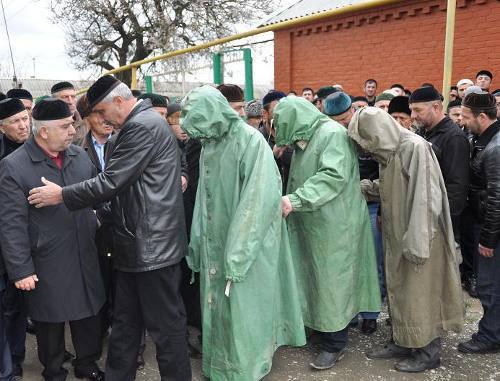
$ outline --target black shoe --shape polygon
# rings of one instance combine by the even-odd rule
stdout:
[[[457,346],[458,351],[469,354],[495,353],[500,352],[500,344],[489,343],[480,341],[473,337],[469,341],[461,343]]]
[[[317,357],[310,364],[311,367],[318,370],[325,370],[330,368],[334,366],[336,362],[341,360],[346,350],[342,350],[338,352],[333,352],[321,351]]]
[[[11,381],[17,381],[22,379],[23,377],[23,369],[21,364],[14,364],[13,362],[12,366],[12,370],[11,374],[12,376]]]
[[[475,275],[473,275],[468,279],[467,286],[467,291],[472,298],[478,298],[477,287],[477,279]]]
[[[394,367],[398,372],[417,373],[422,372],[426,370],[433,369],[440,367],[440,359],[432,361],[424,361],[420,359],[414,358],[416,357],[412,357],[407,359],[397,362]]]
[[[366,356],[371,359],[384,359],[403,358],[407,358],[411,357],[412,351],[410,348],[406,348],[395,345],[392,341],[383,347],[374,349],[366,353]]]
[[[30,334],[35,335],[35,325],[32,319],[28,317],[27,316],[26,323],[26,332]]]
[[[370,335],[374,333],[377,329],[377,323],[376,319],[364,319],[361,326],[361,333],[365,334],[366,335]]]
[[[105,374],[103,371],[99,370],[88,373],[87,374],[81,373],[75,370],[74,374],[76,378],[80,379],[84,379],[92,381],[104,381],[105,379]]]
[[[137,369],[139,370],[143,369],[145,365],[145,361],[143,356],[142,354],[138,354],[137,359]]]
[[[76,356],[69,352],[70,351],[65,350],[63,362],[65,363],[73,361],[76,357]]]

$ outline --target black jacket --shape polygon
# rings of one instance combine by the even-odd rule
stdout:
[[[113,218],[114,258],[115,267],[120,271],[141,272],[153,270],[178,263],[185,255],[187,250],[185,225],[181,187],[181,172],[177,141],[166,122],[152,107],[150,100],[143,100],[133,109],[117,134],[115,144],[104,171],[95,178],[63,188],[63,201],[69,209],[74,210],[112,199],[111,209]]]
[[[28,308],[28,315],[37,321],[52,322],[61,322],[77,320],[96,315],[104,304],[104,291],[99,269],[99,264],[94,239],[97,224],[94,212],[89,208],[71,212],[64,204],[42,208],[36,208],[28,204],[27,198],[31,189],[42,185],[40,180],[42,176],[62,186],[79,182],[91,178],[96,172],[86,154],[80,147],[71,146],[65,151],[62,170],[46,155],[31,137],[23,146],[0,162],[0,202],[2,209],[0,216],[0,237],[2,244],[2,251],[10,280],[14,282],[34,274],[39,278],[35,290],[23,292]]]
[[[113,247],[113,238],[111,208],[110,202],[101,205],[97,211],[97,215],[99,219],[100,225],[97,231],[95,240],[99,256],[107,257],[111,256],[114,250]],[[81,146],[87,153],[95,169],[97,174],[102,172],[101,164],[93,143],[91,130],[89,131],[84,138]],[[106,143],[104,147],[104,160],[106,163],[113,149],[116,134],[114,134]]]
[[[287,147],[280,158],[275,157],[275,161],[281,175],[283,184],[282,191],[283,194],[286,194],[289,172],[293,155],[293,148]],[[265,126],[262,121],[259,130],[262,134],[268,143],[272,150],[275,145],[275,140],[273,136],[268,133]]]
[[[419,132],[426,140],[430,142],[438,160],[446,187],[454,233],[455,233],[455,240],[459,240],[460,220],[460,216],[466,204],[469,181],[469,171],[470,145],[465,133],[448,117],[444,117],[436,126],[430,130]]]
[[[481,224],[480,239],[479,241],[483,246],[494,249],[498,244],[500,237],[500,122],[496,121],[480,136],[474,139],[470,167],[470,176],[471,182],[469,196],[469,204],[474,214]]]
[[[16,143],[7,138],[5,135],[0,135],[0,160],[4,158],[10,154],[23,145],[23,143]],[[0,276],[3,276],[6,272],[4,263],[2,258],[1,257],[1,241],[0,243]]]

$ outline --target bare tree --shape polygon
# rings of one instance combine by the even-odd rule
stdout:
[[[67,50],[76,68],[80,70],[87,69],[90,65],[99,70],[107,70],[146,58],[153,54],[159,54],[179,48],[191,46],[201,42],[225,36],[233,32],[236,25],[247,24],[274,10],[272,6],[279,5],[279,1],[265,0],[195,0],[191,1],[183,0],[52,0],[51,5],[55,23],[62,24],[67,34]],[[130,71],[125,71],[118,77],[130,85]]]

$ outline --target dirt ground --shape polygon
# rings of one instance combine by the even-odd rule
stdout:
[[[366,358],[365,352],[375,345],[383,344],[389,337],[390,329],[384,322],[387,317],[387,313],[382,313],[379,322],[379,328],[376,333],[369,337],[363,335],[355,328],[350,330],[347,351],[343,359],[330,370],[322,371],[314,371],[310,369],[309,363],[319,349],[316,345],[310,344],[301,348],[282,348],[275,353],[272,371],[263,381],[328,381],[332,380],[347,381],[452,381],[500,381],[500,354],[480,355],[465,355],[457,352],[456,345],[461,341],[467,340],[477,329],[477,324],[482,314],[482,309],[478,300],[466,297],[465,301],[467,312],[465,328],[461,334],[450,333],[443,340],[442,366],[438,369],[419,374],[405,374],[396,372],[393,368],[393,361],[387,360],[370,360]],[[36,356],[36,343],[33,336],[29,335],[27,346],[27,356],[24,368],[24,380],[41,380],[41,367]],[[160,379],[156,364],[154,347],[149,338],[145,355],[146,367],[137,373],[137,381],[151,381]],[[192,359],[193,381],[200,381],[205,380],[201,373],[201,359]],[[68,331],[67,348],[72,348]],[[68,380],[76,380],[71,371]],[[100,365],[104,364],[105,358],[104,354]]]

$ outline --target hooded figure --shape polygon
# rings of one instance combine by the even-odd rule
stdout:
[[[189,136],[200,140],[203,147],[200,158],[200,175],[192,226],[188,264],[193,271],[200,272],[203,338],[203,373],[212,380],[253,381],[261,379],[270,371],[273,355],[277,347],[284,345],[300,346],[306,344],[296,282],[285,223],[281,215],[281,179],[271,151],[266,141],[258,131],[245,123],[218,90],[209,86],[203,86],[190,92],[184,100],[181,116],[181,126]]]
[[[281,146],[296,145],[291,163],[287,193],[283,201],[288,199],[293,209],[287,220],[290,236],[290,243],[299,286],[304,322],[306,326],[323,333],[323,350],[311,365],[317,369],[328,369],[341,358],[347,339],[347,325],[360,312],[380,312],[380,294],[375,252],[367,205],[360,190],[357,154],[345,128],[322,113],[311,103],[302,98],[290,96],[281,100],[274,110],[274,124],[276,128],[276,145]]]
[[[458,266],[461,258],[456,251],[447,195],[439,164],[430,144],[416,134],[404,129],[387,113],[370,106],[356,113],[349,126],[349,134],[362,148],[371,153],[380,165],[380,177],[378,187],[382,208],[382,224],[388,301],[392,323],[393,339],[385,348],[368,354],[372,358],[410,357],[396,364],[396,370],[415,372],[440,366],[440,338],[448,329],[459,333],[463,324],[464,311]]]

